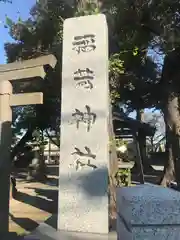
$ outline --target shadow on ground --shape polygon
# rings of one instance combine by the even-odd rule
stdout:
[[[46,220],[45,223],[52,227],[52,228],[57,229],[57,220],[58,222],[57,214],[54,214]]]
[[[56,190],[42,189],[34,188],[35,191],[37,195],[35,196],[30,195],[26,193],[20,192],[17,193],[16,200],[40,209],[49,213],[57,213],[58,197],[58,191]],[[46,199],[45,199],[40,196],[46,197]]]
[[[36,228],[36,226],[37,228],[39,224],[33,220],[29,218],[19,218],[18,216],[18,218],[13,215],[14,214],[9,213],[9,217],[10,216],[12,221],[27,231],[30,231]]]

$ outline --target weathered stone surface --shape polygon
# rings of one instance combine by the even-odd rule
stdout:
[[[169,239],[167,240],[175,239],[179,239],[180,235],[180,193],[170,189],[158,186],[148,185],[140,185],[135,187],[121,188],[117,189],[117,228],[118,236],[121,236],[122,239],[139,239],[148,239],[146,240],[155,239]]]
[[[108,168],[109,152],[108,145],[109,141],[108,126],[109,104],[108,73],[108,39],[106,19],[104,15],[94,15],[65,20],[64,28],[63,57],[62,91],[61,136],[60,161],[59,200],[59,214],[58,229],[70,231],[75,231],[97,233],[108,233],[108,197],[107,193],[108,185]]]
[[[133,231],[133,235],[134,237],[130,239],[141,240],[173,240],[180,239],[180,226],[176,227],[172,226],[174,225],[170,225],[168,226],[157,226],[150,228],[151,227],[147,228],[143,227],[139,228],[134,228]]]

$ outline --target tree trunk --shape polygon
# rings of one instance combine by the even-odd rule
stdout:
[[[177,96],[171,96],[171,94],[170,93],[166,107],[164,111],[164,116],[166,127],[166,144],[167,158],[165,164],[164,171],[164,175],[161,181],[161,185],[165,186],[169,186],[171,182],[175,180],[175,178],[179,187],[180,183],[180,179],[179,175],[180,171],[180,146],[179,142],[180,136],[180,123],[179,102],[179,97]]]
[[[164,104],[164,117],[166,125],[166,134],[167,142],[166,146],[168,151],[168,157],[167,161],[165,165],[164,176],[160,184],[167,186],[171,181],[175,179],[179,189],[180,183],[180,141],[179,143],[180,137],[180,119],[179,96],[179,75],[180,77],[179,64],[180,56],[179,52],[179,48],[178,48],[168,54],[165,58],[162,73],[161,81],[160,83],[163,88],[162,95],[162,101]]]
[[[110,229],[113,225],[114,219],[116,219],[116,181],[115,176],[118,170],[118,161],[116,149],[115,142],[115,137],[113,128],[112,109],[110,104],[109,113],[109,129],[110,143],[109,152],[110,150],[109,167],[109,209],[110,225]]]
[[[163,176],[161,180],[161,183],[160,184],[165,187],[171,186],[170,185],[170,184],[173,180],[174,182],[175,176],[174,163],[173,158],[172,151],[173,150],[169,149],[169,152],[167,156],[166,164],[164,168]]]

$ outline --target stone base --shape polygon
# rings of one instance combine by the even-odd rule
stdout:
[[[108,235],[102,234],[95,234],[85,233],[69,232],[65,232],[62,231],[58,232],[59,239],[58,237],[57,240],[63,239],[64,240],[116,240],[117,238],[116,234],[114,233],[109,233]]]
[[[158,186],[152,185],[140,185],[135,187],[121,188],[117,189],[117,230],[118,240],[132,240],[130,239],[137,240],[173,240],[180,239],[180,193],[170,189]]]
[[[116,240],[117,238],[117,236],[115,232],[110,233],[107,235],[84,233],[73,232],[57,231],[55,229],[44,223],[42,223],[32,234],[24,238],[27,240],[31,240],[29,239],[35,240],[33,239],[46,240]]]

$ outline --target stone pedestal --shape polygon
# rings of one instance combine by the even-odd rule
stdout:
[[[62,231],[58,231],[49,225],[45,223],[41,223],[32,233],[24,238],[22,239],[27,240],[117,240],[117,237],[115,232],[112,232],[108,234],[101,234],[83,233],[78,232]]]
[[[127,240],[171,240],[180,239],[180,193],[170,189],[152,185],[138,185],[140,186],[129,187],[127,188],[125,187],[117,189],[117,228],[118,240],[126,239]]]
[[[62,93],[61,122],[60,170],[59,185],[59,201],[58,224],[58,229],[67,231],[97,233],[107,234],[109,230],[108,223],[108,174],[109,152],[109,137],[108,128],[109,106],[108,58],[108,38],[106,18],[103,14],[80,17],[65,20],[64,26],[63,53]]]

